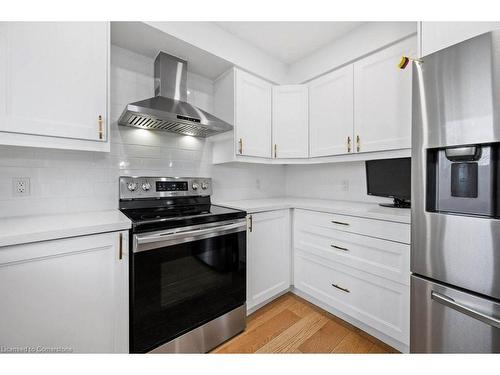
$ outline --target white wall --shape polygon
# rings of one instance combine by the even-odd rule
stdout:
[[[124,175],[206,176],[214,178],[214,199],[219,201],[268,197],[288,195],[331,199],[379,201],[383,198],[367,197],[363,162],[335,164],[297,166],[238,164],[212,166],[211,161],[211,144],[202,139],[166,133],[117,126],[116,121],[127,103],[147,98],[153,95],[153,60],[112,45],[111,62],[111,150],[110,154],[44,149],[0,146],[0,217],[19,215],[106,209],[116,208],[118,204],[118,176]],[[379,28],[365,28],[346,37],[344,42],[338,41],[306,59],[293,65],[291,72],[296,81],[308,79],[341,63],[352,54],[387,43],[389,39],[412,32],[415,23],[383,23]],[[209,112],[213,111],[213,84],[209,79],[193,74],[188,74],[189,101]],[[12,177],[31,177],[31,192],[28,198],[13,197]],[[265,56],[257,54],[253,63],[260,66],[265,65]],[[279,70],[277,66],[271,64],[272,74],[277,74]],[[344,190],[344,181],[348,181],[348,191]]]
[[[290,165],[286,167],[286,195],[293,197],[299,197],[368,202],[392,202],[391,199],[369,196],[367,195],[365,167],[364,161],[356,162],[324,164],[310,165]]]
[[[123,175],[204,176],[214,177],[214,199],[223,200],[269,197],[283,194],[285,179],[285,167],[256,165],[236,166],[211,166],[211,144],[199,138],[118,126],[116,121],[127,103],[153,96],[153,60],[112,45],[111,64],[111,150],[110,154],[74,151],[0,146],[0,217],[118,208],[118,176]],[[211,112],[213,105],[213,83],[198,75],[188,74],[189,101]],[[24,198],[12,197],[12,177],[31,177],[31,196]]]
[[[420,34],[421,40],[421,56],[425,56],[432,53],[481,34],[487,32],[498,29],[500,28],[500,22],[426,22],[421,22]]]
[[[349,33],[309,56],[291,65],[288,70],[288,78],[290,82],[295,83],[305,82],[330,71],[343,65],[391,44],[397,41],[417,33],[417,22],[368,22],[356,28]]]
[[[239,67],[263,78],[279,84],[296,83],[304,82],[326,73],[345,64],[409,36],[417,33],[417,22],[367,22],[332,43],[309,56],[291,65],[287,65],[268,55],[261,50],[225,30],[212,22],[145,22],[149,25],[225,60]]]
[[[221,58],[243,69],[276,83],[287,83],[287,65],[268,55],[258,48],[230,33],[212,22],[145,22],[149,25],[186,42]]]

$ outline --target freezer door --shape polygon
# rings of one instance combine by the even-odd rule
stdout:
[[[411,353],[500,353],[500,302],[489,299],[479,297],[445,285],[427,280],[416,276],[411,276],[411,310],[410,349]]]

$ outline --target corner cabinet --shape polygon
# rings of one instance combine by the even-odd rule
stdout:
[[[360,60],[354,63],[354,126],[355,148],[356,152],[369,152],[411,148],[411,123],[412,101],[411,88],[412,84],[411,69],[402,70],[396,65],[402,56],[416,56],[417,52],[416,38],[412,37]]]
[[[63,352],[84,353],[128,353],[128,231],[122,231],[4,247],[0,247],[0,299],[2,303],[0,314],[0,345],[6,347],[29,347],[38,350],[60,348]]]
[[[306,85],[288,85],[274,86],[270,83],[240,69],[233,68],[217,79],[214,84],[214,111],[217,116],[234,126],[234,131],[223,134],[212,138],[214,144],[213,155],[213,164],[238,161],[244,162],[269,163],[273,160],[288,159],[304,159],[309,156],[308,133],[308,89]]]
[[[409,157],[411,152],[412,69],[401,70],[397,67],[402,55],[417,56],[417,38],[412,36],[311,81],[306,85],[284,85],[276,86],[250,74],[234,68],[217,80],[214,86],[214,105],[216,115],[234,125],[234,132],[213,137],[213,163],[243,162],[273,164],[308,164],[355,161],[386,158]]]
[[[108,132],[108,90],[110,31],[108,22],[0,22],[0,144],[100,151],[109,151]]]
[[[249,222],[247,239],[248,243],[247,250],[247,310],[251,311],[281,294],[290,287],[291,256],[290,239],[290,218],[289,209],[250,214],[248,218]]]
[[[352,152],[353,122],[353,67],[350,65],[339,69],[312,81],[309,85],[309,105],[310,109],[309,120],[310,126],[309,130],[310,148],[310,156],[315,157],[345,154]]]
[[[308,145],[308,89],[306,85],[282,85],[273,87],[272,104],[272,140],[273,144],[272,155],[275,158],[307,158],[309,154]]]

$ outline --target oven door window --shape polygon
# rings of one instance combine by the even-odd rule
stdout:
[[[131,352],[147,352],[243,304],[246,299],[246,231],[241,231],[209,238],[171,245],[134,253],[132,269],[133,286],[131,298]]]

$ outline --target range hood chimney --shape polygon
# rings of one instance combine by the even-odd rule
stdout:
[[[187,102],[187,61],[178,58],[160,51],[156,58],[154,65],[155,97],[128,104],[118,121],[119,125],[135,127],[145,129],[162,130],[187,135],[206,137],[234,129],[232,125],[192,105]]]

